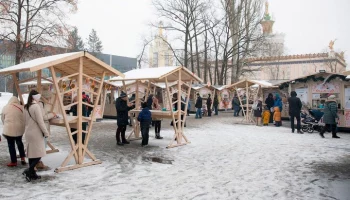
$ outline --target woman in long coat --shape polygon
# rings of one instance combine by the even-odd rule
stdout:
[[[335,100],[335,95],[330,95],[327,100],[324,107],[324,113],[323,120],[326,125],[324,129],[320,132],[320,136],[323,138],[324,138],[324,134],[326,130],[331,131],[332,133],[332,138],[341,138],[337,136],[337,125],[339,118],[338,114],[337,116],[338,109],[337,104]]]
[[[25,123],[24,125],[23,111],[23,107],[20,103],[18,99],[19,98],[12,96],[14,97],[11,97],[7,105],[3,108],[2,112],[1,119],[4,125],[3,132],[4,137],[7,139],[11,162],[6,166],[11,167],[17,166],[17,160],[15,144],[16,143],[20,154],[22,165],[26,164],[25,159],[25,155],[24,146],[22,140],[22,136],[23,138]]]
[[[25,132],[24,132],[27,144],[26,146],[27,152],[27,156],[29,160],[29,168],[22,173],[26,176],[27,181],[29,181],[41,178],[41,177],[37,175],[34,169],[36,165],[40,160],[40,159],[46,155],[46,151],[44,142],[45,142],[44,138],[49,136],[49,133],[47,129],[45,124],[44,119],[40,105],[38,104],[40,100],[41,96],[36,90],[32,90],[29,94],[27,103],[24,108]]]

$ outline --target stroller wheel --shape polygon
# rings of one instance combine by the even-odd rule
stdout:
[[[309,133],[313,133],[314,131],[315,130],[311,127],[309,127],[307,131]]]
[[[308,132],[308,127],[306,126],[302,126],[301,129],[303,132]]]

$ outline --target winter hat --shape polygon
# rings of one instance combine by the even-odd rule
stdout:
[[[298,94],[294,91],[292,91],[291,94],[292,97],[296,97],[297,95]]]
[[[330,95],[328,98],[328,100],[332,100],[336,98],[336,96],[334,95]]]
[[[121,92],[120,98],[127,97],[127,96],[125,92]]]

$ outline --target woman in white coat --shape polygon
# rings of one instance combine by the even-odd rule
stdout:
[[[29,160],[29,168],[22,173],[26,176],[27,181],[29,181],[41,178],[41,177],[37,175],[34,169],[36,165],[40,160],[40,159],[46,155],[46,151],[45,147],[44,138],[48,137],[49,133],[46,127],[41,107],[38,103],[40,100],[41,96],[36,90],[32,90],[29,94],[27,103],[24,107],[25,133],[24,131],[26,141],[27,143],[26,147],[27,151],[27,156]]]
[[[25,124],[24,123],[23,111],[23,107],[20,103],[18,99],[19,98],[12,96],[14,97],[11,97],[7,105],[3,108],[2,112],[1,119],[4,125],[3,130],[3,134],[6,139],[7,139],[8,145],[11,161],[7,166],[9,167],[13,167],[17,166],[17,160],[15,144],[16,142],[18,149],[21,159],[22,164],[24,165],[26,164],[25,159],[25,155],[24,146],[22,140],[22,136],[23,138]]]

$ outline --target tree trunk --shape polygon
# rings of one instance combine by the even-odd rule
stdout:
[[[191,68],[192,72],[195,72],[194,64],[193,55],[193,51],[192,38],[190,34],[189,35],[190,49],[190,56]],[[197,74],[198,77],[201,75]]]

